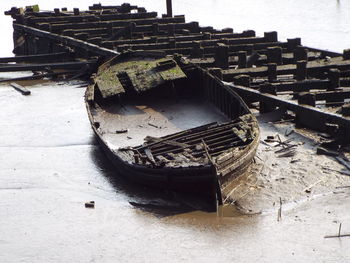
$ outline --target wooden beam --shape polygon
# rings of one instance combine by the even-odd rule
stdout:
[[[24,95],[29,95],[31,94],[30,90],[29,90],[26,88],[16,83],[10,83],[11,86],[15,89],[20,92]]]
[[[54,41],[52,42],[57,42],[62,43],[70,47],[81,48],[85,49],[85,50],[97,55],[101,56],[105,58],[110,58],[120,54],[116,51],[104,48],[81,40],[66,36],[63,36],[45,31],[31,27],[23,25],[17,24],[13,24],[14,30],[30,34],[39,37],[45,38]]]

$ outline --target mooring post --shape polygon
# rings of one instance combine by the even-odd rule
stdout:
[[[173,16],[172,11],[172,0],[166,0],[167,8],[167,15],[168,17],[172,17]]]

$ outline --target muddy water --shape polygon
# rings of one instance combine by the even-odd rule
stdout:
[[[153,192],[130,184],[117,176],[97,146],[88,121],[83,102],[84,89],[77,83],[48,84],[31,86],[32,95],[25,97],[4,84],[0,88],[0,262],[220,262],[227,261],[236,262],[350,262],[350,238],[323,239],[325,235],[337,235],[339,223],[343,223],[342,233],[350,233],[350,215],[348,207],[350,199],[350,189],[334,189],[335,193],[321,194],[305,202],[293,203],[282,207],[282,221],[277,221],[277,207],[271,203],[269,211],[258,215],[243,215],[232,207],[226,207],[213,214],[192,210],[203,205],[197,201],[169,193]],[[251,1],[217,1],[177,1],[173,0],[176,13],[185,13],[189,20],[199,20],[201,24],[219,27],[231,26],[238,31],[249,27],[261,31],[277,30],[289,37],[308,35],[316,28],[319,34],[311,39],[310,45],[329,48],[336,51],[346,48],[348,27],[344,19],[349,5],[344,1],[262,1],[258,3]],[[153,1],[135,1],[151,10],[165,10],[164,4]],[[10,36],[1,45],[1,54],[10,54]],[[1,8],[23,4],[23,1],[0,1]],[[1,17],[2,33],[11,36],[11,28],[3,25],[10,22]],[[261,10],[280,10],[274,16],[258,15]],[[77,7],[80,2],[60,1],[59,6]],[[53,1],[37,2],[46,9],[56,7]],[[96,202],[95,210],[85,208],[84,203],[91,200]],[[310,31],[300,29],[302,23],[311,27]],[[129,203],[146,204],[143,208],[133,206]],[[215,19],[211,16],[215,6],[218,10]],[[306,9],[300,14],[296,10],[304,5]],[[295,30],[295,34],[288,34],[288,29]],[[310,20],[303,23],[301,18]],[[310,172],[306,168],[304,176]],[[333,36],[325,38],[323,34]],[[110,4],[116,1],[105,1]]]

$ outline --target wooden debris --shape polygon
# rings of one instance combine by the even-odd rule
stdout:
[[[24,87],[16,83],[10,83],[10,85],[18,91],[22,93],[24,95],[30,95],[31,93],[31,91]]]
[[[279,200],[279,204],[280,204],[278,211],[278,214],[277,221],[281,221],[282,219],[282,200],[280,196]]]
[[[158,128],[160,127],[152,123],[148,123],[148,125],[156,128]]]
[[[117,134],[126,133],[128,132],[128,129],[122,129],[120,130],[116,130],[116,132]]]
[[[85,205],[86,208],[95,208],[95,201],[88,201],[90,202],[86,202]]]
[[[332,235],[324,236],[324,238],[337,238],[346,237],[350,237],[350,234],[341,234],[342,223],[340,223],[339,226],[338,235]]]

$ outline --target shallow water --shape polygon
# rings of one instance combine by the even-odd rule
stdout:
[[[201,207],[197,200],[186,199],[167,193],[149,191],[140,186],[134,186],[115,175],[112,168],[96,144],[87,116],[83,100],[84,89],[72,84],[49,84],[30,87],[32,95],[25,97],[4,84],[0,88],[0,262],[203,262],[350,262],[350,238],[323,239],[325,235],[337,234],[339,222],[343,222],[343,233],[350,233],[350,215],[348,208],[350,193],[347,189],[336,195],[328,195],[282,211],[282,221],[277,222],[277,213],[271,204],[272,211],[263,215],[243,216],[231,207],[226,207],[218,213],[188,212],[193,207]],[[339,51],[347,47],[349,40],[349,3],[344,1],[300,1],[254,1],[250,0],[230,1],[178,1],[174,0],[174,14],[186,14],[187,21],[197,20],[203,25],[212,25],[218,28],[232,27],[237,31],[254,28],[260,35],[265,31],[278,30],[280,38],[301,36],[305,45]],[[0,56],[10,55],[12,46],[10,18],[0,16],[3,38],[1,43]],[[60,6],[87,8],[93,1],[85,1],[83,7],[77,0],[67,1],[37,1],[42,8],[49,9]],[[164,13],[165,1],[133,1],[133,3]],[[23,1],[0,1],[0,12],[16,5],[23,5]],[[152,209],[134,207],[130,202],[153,204]],[[84,203],[91,200],[96,202],[95,210],[85,208]],[[103,1],[104,4],[116,4],[116,1]],[[303,5],[303,11],[296,12]]]
[[[278,31],[279,35],[279,40],[283,41],[287,38],[301,37],[304,45],[341,52],[343,49],[350,48],[350,20],[348,19],[350,15],[350,1],[344,0],[228,0],[193,0],[189,1],[181,0],[173,0],[173,14],[185,14],[187,21],[197,21],[204,26],[212,26],[219,29],[227,27],[232,27],[236,32],[240,32],[246,29],[256,30],[258,35],[263,35],[263,32],[270,31]],[[57,7],[67,7],[71,9],[74,7],[78,7],[83,10],[88,8],[88,6],[99,1],[90,0],[82,2],[75,0],[64,0],[59,2],[51,0],[37,0],[32,3],[38,3],[41,9],[51,10]],[[0,15],[1,32],[3,37],[0,47],[0,56],[9,56],[12,48],[12,35],[11,18]],[[133,4],[146,7],[148,11],[157,11],[159,15],[166,12],[165,0],[137,0],[130,2]],[[12,6],[22,6],[29,3],[22,0],[0,1],[0,13],[2,14]],[[106,5],[111,4],[121,4],[121,1],[106,0],[101,2]]]

